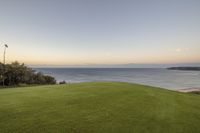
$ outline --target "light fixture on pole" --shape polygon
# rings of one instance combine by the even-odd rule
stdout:
[[[8,47],[8,45],[6,44],[4,44],[4,49],[3,62],[3,87],[4,85],[4,79],[5,81],[4,76],[5,70],[6,56],[6,50]]]
[[[3,58],[4,56],[3,62],[5,66],[6,60],[6,48],[8,48],[8,45],[6,43],[4,46],[4,55]]]

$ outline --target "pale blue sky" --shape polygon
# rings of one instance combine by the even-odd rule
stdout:
[[[6,42],[9,46],[7,57],[9,62],[16,60],[30,64],[53,64],[57,65],[96,64],[113,64],[136,63],[173,63],[196,62],[200,62],[200,0],[0,0],[0,42],[2,46]]]

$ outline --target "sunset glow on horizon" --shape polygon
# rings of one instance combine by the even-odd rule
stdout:
[[[33,65],[70,65],[93,64],[124,64],[133,63],[144,64],[189,63],[200,63],[200,0],[152,0],[153,1],[145,0],[140,1],[136,0],[110,0],[106,1],[96,0],[42,0],[32,0],[28,1],[24,0],[0,0],[0,50],[2,54],[0,59],[3,59],[3,44],[8,44],[7,57],[7,62],[18,61]]]

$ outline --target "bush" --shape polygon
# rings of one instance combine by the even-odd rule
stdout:
[[[59,84],[66,84],[66,81],[60,81]]]
[[[55,78],[47,75],[45,75],[40,72],[36,72],[32,69],[28,67],[23,64],[21,64],[17,62],[12,62],[14,63],[3,65],[5,64],[0,63],[0,85],[3,85],[3,81],[6,86],[7,86],[23,84],[55,84],[56,82]]]

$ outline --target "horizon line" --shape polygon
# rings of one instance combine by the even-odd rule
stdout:
[[[200,67],[200,62],[195,62],[193,63],[159,63],[161,64],[155,63],[142,63],[138,64],[136,63],[120,64],[83,64],[75,65],[77,64],[73,65],[61,65],[45,64],[30,64],[26,65],[34,68],[53,68],[51,67],[58,68],[161,68],[172,67],[177,66],[175,67],[182,66],[187,67],[187,66],[191,67],[189,66],[196,66]]]

